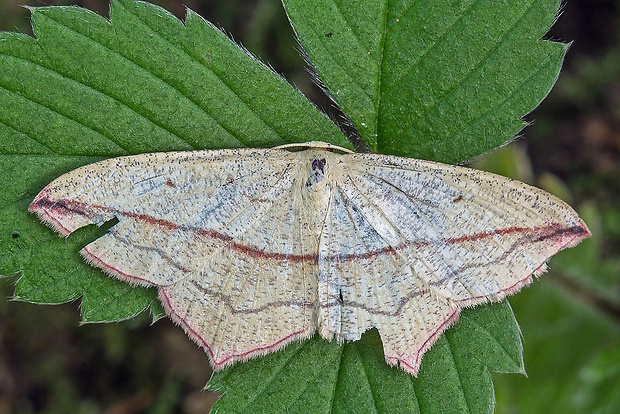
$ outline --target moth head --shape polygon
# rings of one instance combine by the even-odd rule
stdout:
[[[304,167],[307,171],[307,177],[305,185],[309,190],[320,190],[325,184],[327,173],[330,167],[324,150],[313,154],[308,158],[305,166]]]

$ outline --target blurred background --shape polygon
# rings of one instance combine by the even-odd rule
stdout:
[[[509,299],[523,331],[525,364],[528,376],[493,373],[498,413],[620,413],[620,3],[609,0],[569,0],[563,3],[562,14],[546,38],[572,43],[557,85],[539,108],[526,117],[532,123],[514,143],[474,161],[473,165],[537,185],[563,198],[579,211],[595,236],[575,248],[556,256],[550,263],[551,271],[534,285]],[[8,301],[12,294],[14,279],[2,279],[0,289],[0,413],[206,413],[218,395],[201,390],[211,374],[206,355],[177,328],[166,318],[152,325],[147,315],[119,323],[80,326],[79,301],[49,307]],[[307,73],[296,42],[279,0],[154,1],[183,19],[186,5],[222,29],[272,66],[328,113],[336,111]],[[19,5],[47,5],[78,4],[107,17],[109,2],[100,0],[44,2],[33,0],[0,0],[0,30],[31,33],[28,11]]]

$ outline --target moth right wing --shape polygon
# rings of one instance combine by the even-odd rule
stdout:
[[[116,217],[119,221],[107,234],[85,247],[81,253],[93,264],[120,278],[134,283],[162,285],[171,283],[189,272],[199,270],[203,260],[226,245],[252,221],[253,217],[270,207],[272,199],[291,189],[288,182],[284,178],[292,165],[285,151],[237,149],[233,150],[154,153],[110,159],[84,166],[63,175],[44,188],[30,205],[30,211],[37,213],[44,222],[65,236],[88,224],[100,225]]]
[[[392,366],[400,362],[402,368],[416,376],[423,354],[435,341],[440,333],[458,317],[459,307],[454,303],[433,293],[411,265],[409,258],[394,249],[390,238],[385,236],[391,223],[376,215],[382,215],[372,205],[357,196],[363,196],[345,184],[332,189],[330,206],[320,242],[319,255],[319,331],[323,337],[330,340],[334,337],[341,342],[358,340],[365,331],[374,327],[378,329],[382,340],[386,362]]]

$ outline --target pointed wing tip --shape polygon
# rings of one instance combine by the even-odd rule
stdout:
[[[57,194],[50,190],[50,184],[35,197],[29,206],[28,211],[36,214],[42,222],[64,237],[68,236],[79,228],[87,226],[91,224],[101,225],[106,221],[111,219],[115,216],[108,211],[103,210],[79,201],[67,198],[62,198],[62,194]]]
[[[429,335],[424,343],[416,350],[410,353],[407,352],[402,355],[385,355],[385,360],[388,365],[393,366],[398,366],[406,372],[417,378],[418,376],[422,361],[425,355],[446,330],[458,322],[460,316],[461,308],[457,307],[453,311],[437,328],[436,330]],[[384,352],[385,350],[385,343],[384,345]]]
[[[589,229],[585,223],[582,219],[578,219],[577,225],[576,226],[580,231],[578,242],[584,239],[588,238],[592,236],[592,234]]]
[[[68,237],[75,229],[67,228],[63,222],[62,215],[56,215],[52,213],[54,212],[53,205],[54,203],[48,198],[47,189],[42,190],[30,204],[28,208],[28,211],[37,215],[42,222],[63,237]]]
[[[215,371],[219,371],[226,367],[234,364],[238,362],[245,362],[251,359],[256,358],[270,354],[280,350],[295,341],[302,341],[311,337],[314,333],[313,327],[307,327],[299,331],[287,335],[271,344],[254,348],[243,352],[235,353],[225,356],[219,361],[216,360],[215,356],[212,357],[211,348],[208,348],[208,353],[211,365]],[[199,344],[206,343],[202,337],[200,337],[200,342],[194,340]]]
[[[385,355],[385,360],[388,365],[394,367],[399,367],[409,374],[413,375],[414,377],[418,378],[419,371],[421,363],[421,359],[415,359],[411,361],[406,360],[401,357],[395,356],[389,356]]]
[[[578,216],[573,225],[557,231],[555,247],[556,245],[556,250],[549,255],[549,258],[563,250],[574,247],[582,241],[593,236],[586,224]]]

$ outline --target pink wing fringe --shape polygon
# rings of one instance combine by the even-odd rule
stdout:
[[[237,353],[230,353],[217,359],[211,344],[204,338],[181,316],[175,310],[174,304],[166,293],[165,287],[155,285],[158,289],[160,299],[167,313],[175,323],[181,326],[191,339],[206,350],[214,370],[218,371],[238,360],[243,361],[270,353],[282,348],[293,341],[307,339],[315,333],[315,327],[311,326],[287,335],[271,344]],[[40,201],[49,199],[49,191],[46,187],[29,206],[29,211],[37,214],[43,222],[57,232],[66,237],[78,228],[96,222],[87,218],[83,215],[73,214],[63,207],[55,208],[54,204],[46,205]],[[450,315],[427,339],[424,344],[413,353],[413,359],[403,355],[384,355],[388,365],[395,366],[400,363],[401,368],[407,372],[417,377],[423,356],[437,340],[442,333],[458,321],[461,309],[491,301],[489,297],[469,298],[456,303],[457,307]],[[535,271],[513,285],[497,293],[492,301],[498,301],[517,292],[547,270],[546,261],[561,250],[574,246],[582,240],[592,235],[585,224],[580,219],[575,227],[580,228],[583,232],[576,234],[563,234],[556,240],[550,253],[545,260]],[[154,286],[154,284],[145,279],[125,273],[106,263],[100,258],[90,252],[87,245],[80,252],[87,262],[92,265],[100,268],[112,276],[135,285]]]

